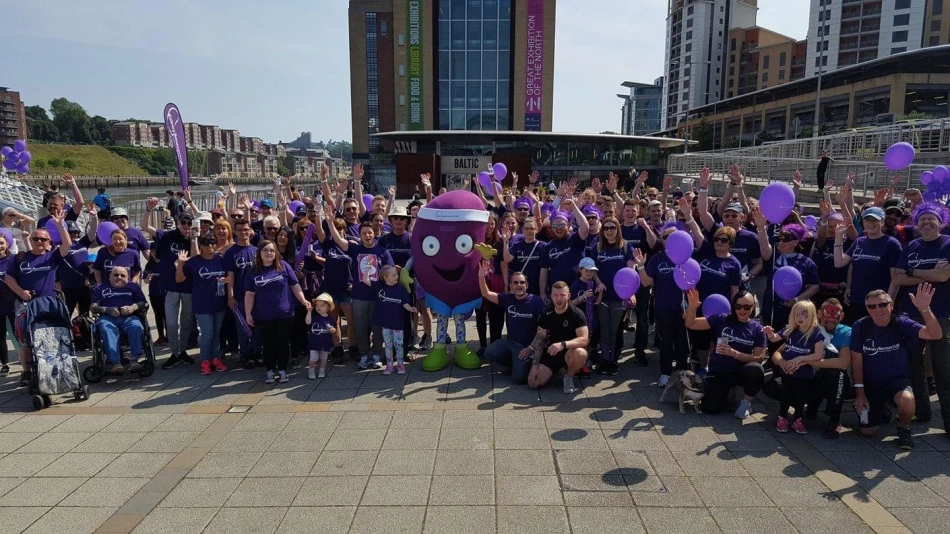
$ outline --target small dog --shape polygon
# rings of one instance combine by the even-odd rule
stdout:
[[[670,389],[674,389],[678,390],[679,396],[679,410],[681,414],[685,414],[684,401],[691,400],[697,413],[701,413],[699,407],[701,400],[705,393],[705,384],[702,378],[694,372],[690,370],[678,370],[672,374],[668,383],[662,392],[659,402],[663,402],[666,395]]]

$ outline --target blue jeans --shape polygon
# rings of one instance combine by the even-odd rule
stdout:
[[[143,350],[142,342],[143,338],[143,327],[138,317],[134,316],[116,317],[102,315],[99,319],[98,326],[106,355],[106,364],[113,364],[120,363],[120,333],[124,332],[128,340],[132,359],[136,360],[141,357]]]
[[[220,356],[220,334],[226,311],[221,311],[211,314],[197,314],[195,315],[199,330],[199,347],[200,351],[198,361],[210,360]]]
[[[491,343],[487,348],[485,352],[485,358],[511,369],[511,373],[512,381],[517,384],[526,384],[532,365],[532,359],[528,358],[524,360],[520,359],[518,355],[526,346],[508,338],[503,338]]]

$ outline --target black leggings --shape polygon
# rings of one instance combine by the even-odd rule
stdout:
[[[825,412],[831,423],[837,424],[840,420],[844,395],[850,388],[850,380],[847,374],[842,370],[826,368],[817,370],[809,385],[808,407],[807,411],[812,415],[816,415],[823,400],[827,401]]]
[[[486,348],[488,344],[486,337],[486,330],[488,330],[490,343],[493,343],[501,338],[505,320],[504,311],[498,305],[491,303],[487,303],[487,309],[481,308],[475,310],[476,320],[476,326],[480,348]]]
[[[6,339],[8,326],[15,324],[15,314],[11,313],[9,314],[0,314],[0,364],[5,365],[9,364],[8,355],[7,341]],[[15,331],[14,333],[13,332],[15,338]]]
[[[293,320],[293,328],[290,334],[290,338],[291,356],[295,358],[299,358],[306,354],[309,340],[309,328],[306,324],[306,319],[308,312],[306,308],[299,305],[295,305],[295,312]]]
[[[711,414],[719,413],[725,406],[730,392],[737,385],[741,386],[745,395],[755,397],[763,387],[765,372],[761,363],[751,362],[743,365],[738,371],[726,372],[711,371],[706,378],[706,389],[701,404],[701,408],[704,413]]]
[[[260,336],[262,345],[265,367],[270,371],[286,371],[289,359],[290,349],[290,338],[294,323],[294,317],[280,319],[255,321],[255,326]]]
[[[166,338],[166,328],[165,305],[166,296],[163,292],[162,294],[149,295],[149,299],[154,317],[157,334],[159,338]]]
[[[671,375],[674,369],[673,364],[676,363],[676,370],[685,370],[687,366],[687,359],[689,352],[688,334],[681,310],[656,310],[656,332],[661,336],[659,345],[661,361],[660,360],[661,375]]]
[[[789,409],[794,407],[794,415],[791,421],[801,418],[804,412],[805,404],[809,396],[809,391],[811,383],[811,379],[784,375],[782,377],[782,393],[780,401],[780,410],[779,415],[789,419]]]
[[[62,288],[65,302],[71,316],[78,306],[79,315],[84,315],[89,313],[91,305],[91,289],[85,286],[76,286],[78,287]]]

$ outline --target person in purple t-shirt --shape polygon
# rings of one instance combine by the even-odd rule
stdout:
[[[510,293],[496,293],[490,290],[487,283],[487,277],[490,271],[489,262],[483,261],[480,266],[479,275],[479,283],[482,297],[504,311],[507,324],[508,336],[490,343],[485,352],[485,357],[510,370],[512,381],[517,384],[526,384],[532,367],[531,352],[528,348],[537,331],[538,321],[545,308],[544,302],[539,296],[527,293],[527,281],[524,273],[516,272],[510,275]]]
[[[813,302],[801,301],[792,306],[788,326],[778,333],[772,331],[772,327],[765,327],[765,334],[771,342],[785,342],[773,354],[771,359],[782,378],[782,395],[776,430],[781,433],[788,432],[789,426],[799,434],[808,434],[802,419],[814,371],[809,364],[821,360],[824,354],[824,339],[818,326],[817,311]],[[795,408],[790,420],[789,409]]]
[[[111,269],[117,266],[126,267],[130,274],[132,283],[139,283],[139,276],[141,272],[141,265],[139,252],[128,248],[128,239],[126,234],[123,230],[115,229],[110,236],[112,243],[99,249],[93,268],[97,283],[101,283],[108,278]]]
[[[410,297],[405,288],[398,284],[398,269],[393,265],[384,265],[381,270],[382,283],[377,282],[374,287],[377,291],[377,300],[372,319],[374,337],[380,336],[385,344],[386,366],[383,374],[388,375],[393,374],[394,356],[398,374],[405,374],[403,332],[407,316],[406,312],[413,313],[417,311],[411,304]]]
[[[224,259],[213,252],[217,241],[211,233],[198,238],[199,255],[188,258],[187,252],[180,251],[176,263],[176,282],[181,283],[187,279],[192,281],[193,307],[199,329],[200,350],[199,357],[202,375],[210,375],[213,368],[219,372],[226,372],[227,368],[221,359],[220,334],[226,309],[226,277],[227,273]]]
[[[846,317],[853,321],[869,315],[862,303],[869,292],[877,289],[890,290],[892,271],[897,265],[902,249],[900,242],[895,238],[884,235],[881,225],[885,215],[881,208],[871,207],[862,212],[862,224],[867,235],[859,236],[846,254],[842,245],[847,229],[844,225],[838,226],[835,237],[835,266],[839,268],[851,265],[850,285],[846,293]]]
[[[104,283],[97,285],[93,293],[91,310],[99,315],[98,326],[106,355],[106,363],[113,366],[109,373],[115,375],[122,375],[125,371],[120,356],[120,333],[126,333],[129,345],[131,357],[130,373],[141,371],[144,364],[143,353],[143,326],[137,313],[147,305],[146,298],[139,285],[129,280],[129,272],[125,267],[117,266],[111,270],[108,278]]]
[[[235,313],[245,314],[244,307],[245,283],[248,273],[252,270],[257,252],[257,248],[250,243],[253,232],[250,222],[242,218],[233,220],[236,243],[225,252],[224,258],[228,279],[227,293],[228,297],[228,307]],[[249,369],[255,367],[255,358],[263,367],[263,359],[261,354],[260,341],[255,335],[253,330],[249,337],[243,328],[237,328],[240,358],[244,367]]]

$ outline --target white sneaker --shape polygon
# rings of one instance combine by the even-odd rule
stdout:
[[[748,400],[744,399],[740,401],[739,405],[734,414],[737,419],[744,419],[749,417],[751,410],[751,404]]]
[[[267,371],[264,382],[268,384],[273,384],[275,381],[275,375],[273,371]]]
[[[318,378],[322,379],[325,378],[326,374],[326,373],[325,369],[320,369],[318,374]]]
[[[279,370],[279,383],[287,383],[288,381],[288,377],[286,371],[281,370],[280,372]]]
[[[308,379],[313,380],[317,379],[316,378],[316,376],[315,369],[308,369]]]
[[[658,383],[658,387],[663,388],[667,386],[669,382],[670,376],[664,374],[659,378]]]
[[[568,394],[572,394],[576,391],[573,379],[574,378],[570,376],[566,375],[563,378],[563,393]]]

